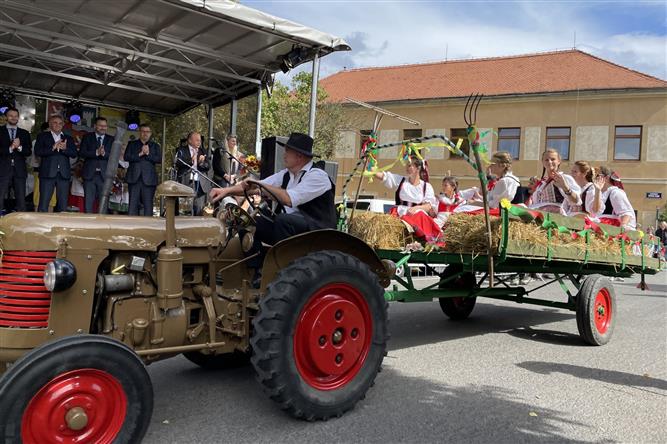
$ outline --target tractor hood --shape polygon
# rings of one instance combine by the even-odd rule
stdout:
[[[139,217],[119,215],[102,215],[71,213],[13,213],[0,219],[0,241],[3,250],[25,250],[29,251],[48,250],[56,250],[63,240],[69,248],[82,250],[89,249],[118,249],[155,251],[159,245],[165,241],[165,218]],[[224,240],[225,228],[218,219],[210,217],[176,217],[177,246],[182,247],[203,247],[219,245]]]

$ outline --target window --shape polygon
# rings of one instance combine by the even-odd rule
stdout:
[[[570,139],[571,129],[570,127],[547,127],[546,132],[546,148],[552,148],[557,150],[560,154],[562,160],[568,160],[569,158]]]
[[[404,129],[403,132],[403,140],[407,140],[422,137],[422,129]]]
[[[497,151],[506,151],[511,154],[512,159],[519,159],[520,142],[521,128],[499,128],[498,135],[498,147]]]
[[[640,154],[642,130],[642,126],[615,126],[614,158],[616,160],[640,160]]]
[[[467,155],[471,154],[470,153],[470,149],[469,144],[467,137],[467,130],[464,128],[452,128],[450,131],[450,139],[454,144],[458,144],[458,139],[461,138],[464,140],[461,146],[461,151]],[[461,157],[453,154],[449,157],[455,159]]]

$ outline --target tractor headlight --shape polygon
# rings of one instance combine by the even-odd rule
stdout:
[[[44,285],[48,291],[55,292],[66,290],[72,286],[76,280],[76,269],[72,263],[64,259],[56,259],[46,264],[44,275]]]

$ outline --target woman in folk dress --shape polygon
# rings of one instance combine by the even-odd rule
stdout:
[[[633,230],[636,229],[636,219],[634,210],[623,188],[623,184],[617,174],[611,171],[608,167],[602,166],[599,170],[599,176],[605,179],[604,185],[601,190],[601,196],[600,201],[595,204],[591,205],[591,212],[598,218],[600,222]]]
[[[604,178],[596,175],[595,169],[586,161],[576,161],[571,168],[571,175],[577,184],[581,188],[580,203],[579,205],[572,204],[569,199],[563,200],[563,210],[567,216],[580,217],[587,217],[591,215],[591,209],[597,201],[597,209],[601,202],[601,191],[604,185]]]
[[[531,196],[529,208],[536,209],[544,212],[564,214],[563,203],[567,198],[572,205],[581,205],[580,196],[581,191],[579,187],[572,176],[559,171],[561,160],[559,152],[553,148],[549,148],[542,155],[543,170],[542,177],[537,183]]]
[[[396,190],[395,197],[396,207],[392,208],[392,213],[408,223],[414,228],[417,236],[422,237],[429,241],[439,238],[441,234],[440,228],[436,223],[433,218],[437,204],[433,188],[429,182],[421,177],[426,173],[424,166],[424,162],[416,157],[411,157],[406,169],[406,177],[389,172],[379,172],[375,174],[376,178],[380,179],[387,188]]]

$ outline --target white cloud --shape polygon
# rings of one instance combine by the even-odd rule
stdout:
[[[661,78],[667,78],[667,43],[664,35],[645,33],[610,33],[604,19],[587,13],[588,5],[579,3],[442,3],[434,2],[340,3],[287,3],[282,6],[293,5],[272,12],[333,34],[346,37],[353,48],[353,52],[333,54],[322,59],[321,75],[326,76],[345,68],[379,66],[427,62],[447,59],[503,56],[565,49],[573,47],[575,31],[578,48],[627,67]],[[667,7],[654,8],[664,14]],[[255,6],[262,9],[261,3]]]

